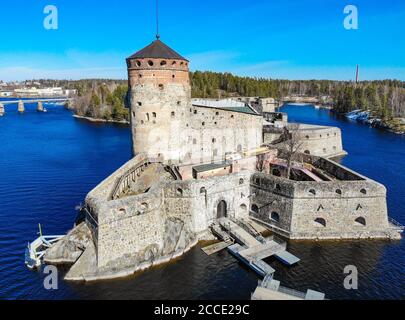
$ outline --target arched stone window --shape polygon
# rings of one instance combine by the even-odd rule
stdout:
[[[154,64],[152,60],[149,60],[148,63],[149,66],[153,66]]]
[[[159,84],[158,86],[160,90],[163,90],[164,89],[164,85],[163,84]]]
[[[255,182],[257,185],[260,185],[260,180],[261,179],[257,178],[256,177]]]
[[[364,188],[359,191],[363,194],[367,194],[366,188],[365,190]]]
[[[271,220],[276,221],[274,222],[278,222],[280,221],[280,217],[278,213],[274,211],[272,211],[270,216]]]
[[[310,193],[314,195],[316,195],[316,191],[314,189],[310,189],[309,192]]]
[[[180,188],[179,187],[176,191],[177,196],[183,196],[183,190]]]
[[[242,185],[244,183],[244,179],[242,178],[239,179],[239,184]]]
[[[326,227],[326,223],[325,219],[321,218],[316,218],[314,221],[315,225],[318,227]]]
[[[162,60],[160,63],[161,66],[164,66],[168,63],[164,60]]]
[[[205,187],[201,187],[200,190],[200,194],[205,194],[206,192],[206,188]]]
[[[139,60],[136,61],[136,66],[139,67],[141,66],[141,61]]]
[[[156,116],[156,112],[153,112],[152,115],[153,118],[156,118],[157,114]]]
[[[337,194],[342,195],[342,193],[341,189],[336,189],[335,191]]]
[[[247,208],[246,204],[241,204],[240,207],[242,213],[246,213],[247,212]]]
[[[359,226],[366,226],[366,221],[364,217],[359,217],[355,219],[355,224]]]
[[[173,110],[171,113],[171,117],[174,118],[175,116],[175,112]]]
[[[251,211],[255,213],[259,213],[259,209],[257,205],[256,204],[252,204],[251,207]]]
[[[310,151],[309,150],[305,150],[304,153],[309,155],[310,153]]]
[[[174,61],[172,62],[172,66],[174,66],[178,63],[175,61]]]
[[[310,136],[306,135],[306,139],[309,139],[309,137]]]
[[[205,122],[202,122],[202,126],[205,126]]]
[[[323,148],[323,153],[326,153],[327,149],[325,148]]]
[[[149,121],[150,120],[149,113],[146,113],[146,121]]]
[[[280,191],[281,189],[280,185],[278,184],[275,185],[275,190]]]

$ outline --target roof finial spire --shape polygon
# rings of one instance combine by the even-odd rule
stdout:
[[[159,29],[159,14],[158,7],[159,3],[158,0],[156,0],[156,39],[159,39],[160,38]]]

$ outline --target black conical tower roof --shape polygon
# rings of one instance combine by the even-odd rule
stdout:
[[[149,45],[137,52],[128,58],[129,59],[134,59],[138,58],[140,59],[144,58],[171,59],[175,59],[189,61],[183,57],[175,51],[162,42],[162,41],[158,39],[154,41]]]

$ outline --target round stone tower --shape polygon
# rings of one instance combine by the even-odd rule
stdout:
[[[143,49],[130,56],[127,60],[129,87],[129,101],[131,116],[133,151],[134,155],[142,153],[151,158],[156,158],[166,163],[182,163],[187,152],[187,132],[189,124],[191,101],[191,90],[189,76],[189,61],[170,48],[158,39]]]

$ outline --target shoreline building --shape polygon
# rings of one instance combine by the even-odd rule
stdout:
[[[189,62],[158,39],[127,59],[132,133],[134,157],[87,194],[84,210],[84,221],[45,254],[45,261],[50,263],[64,261],[75,262],[64,279],[89,281],[127,276],[135,272],[170,260],[181,255],[201,240],[212,239],[211,227],[226,219],[239,223],[252,220],[287,238],[294,239],[357,239],[368,238],[399,239],[401,230],[388,219],[385,187],[331,160],[305,153],[298,153],[288,160],[281,149],[263,142],[266,119],[246,102],[192,100],[188,70]],[[86,244],[76,239],[87,239]]]

